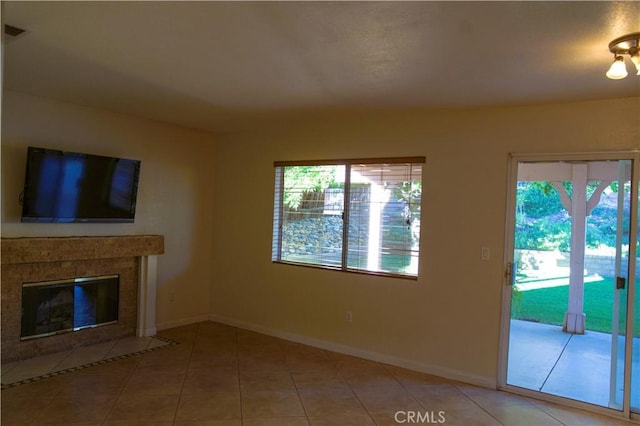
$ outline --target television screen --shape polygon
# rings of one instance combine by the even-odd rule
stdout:
[[[48,149],[29,147],[27,153],[26,175],[23,197],[22,222],[54,222],[58,223],[77,222],[134,222],[140,161]]]

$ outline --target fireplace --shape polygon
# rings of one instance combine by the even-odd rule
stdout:
[[[164,238],[157,235],[130,235],[132,236],[1,238],[1,286],[0,347],[2,362],[11,362],[49,353],[62,351],[132,335],[151,336],[156,334],[155,316],[156,304],[156,276],[157,256],[164,252]],[[25,313],[29,313],[30,319],[23,318]],[[23,298],[27,304],[23,308]],[[96,302],[100,298],[106,302]]]
[[[119,275],[107,275],[105,276],[87,277],[31,283],[24,283],[22,287],[22,297],[21,340],[25,340],[80,330],[85,328],[118,323]]]

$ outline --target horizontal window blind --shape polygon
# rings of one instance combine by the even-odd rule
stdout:
[[[276,196],[280,205],[278,209],[279,223],[274,228],[274,233],[279,233],[279,242],[274,242],[276,260],[333,267],[341,267],[344,185],[344,166],[334,165],[322,165],[320,166],[289,166],[277,168],[277,175],[281,173],[280,186],[276,188]]]
[[[370,164],[351,166],[349,206],[349,225],[347,259],[347,267],[351,269],[398,274],[417,275],[418,267],[422,168],[420,164]]]
[[[418,270],[422,176],[422,165],[425,157],[403,157],[403,158],[327,160],[296,162],[276,162],[272,256],[273,261],[315,266],[354,271],[416,277]]]

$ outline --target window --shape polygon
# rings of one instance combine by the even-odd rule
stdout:
[[[273,261],[369,273],[416,277],[418,273],[422,179],[422,166],[425,157],[405,158],[337,160],[327,161],[275,162],[275,199],[272,256]]]

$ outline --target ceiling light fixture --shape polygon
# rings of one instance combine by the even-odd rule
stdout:
[[[636,32],[619,37],[609,43],[609,49],[614,55],[614,61],[609,69],[606,73],[606,76],[611,79],[623,79],[628,75],[623,55],[629,55],[630,59],[635,66],[636,70],[636,75],[640,75],[640,32]]]

